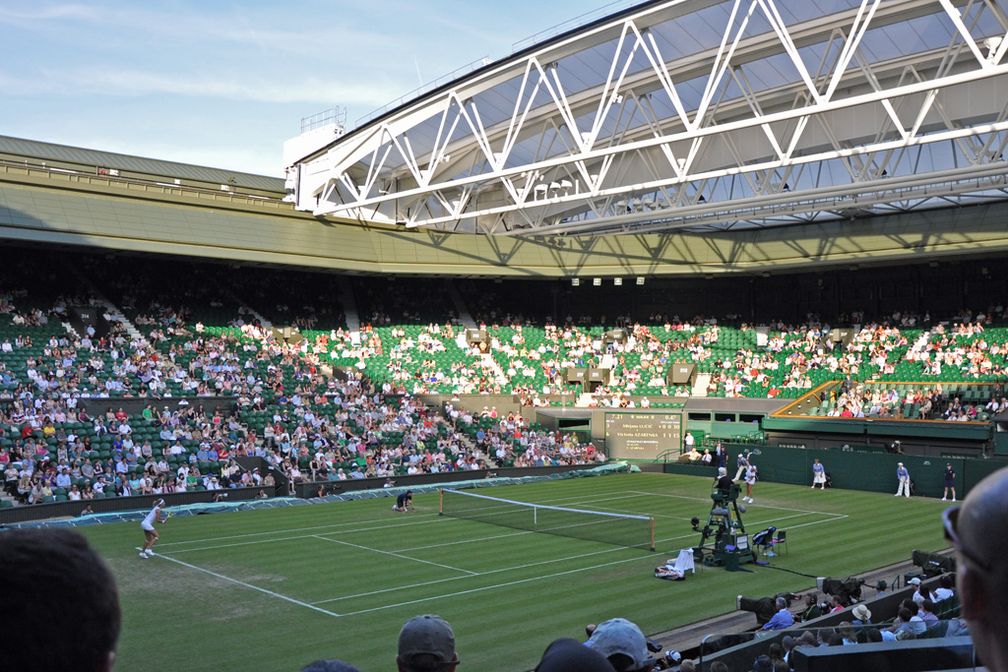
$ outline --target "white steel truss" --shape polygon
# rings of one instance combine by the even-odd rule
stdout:
[[[1005,197],[1008,135],[1008,0],[671,0],[649,3],[494,64],[358,128],[297,166],[296,201],[300,209],[372,222],[498,234],[612,233],[790,224]],[[703,21],[710,34],[690,40]]]

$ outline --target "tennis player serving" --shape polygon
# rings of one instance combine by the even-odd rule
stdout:
[[[159,535],[154,526],[154,522],[166,523],[168,518],[167,513],[163,511],[165,504],[164,499],[158,499],[151,510],[142,521],[141,526],[145,536],[145,541],[142,549],[139,554],[139,558],[147,559],[153,556],[152,546],[159,540]]]

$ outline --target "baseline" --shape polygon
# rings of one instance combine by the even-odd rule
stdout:
[[[158,553],[154,553],[154,556],[209,575],[222,580],[236,584],[241,586],[296,605],[302,607],[333,617],[341,617],[341,614],[314,605],[246,582],[175,558]]]

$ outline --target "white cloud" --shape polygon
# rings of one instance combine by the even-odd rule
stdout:
[[[180,73],[170,74],[138,70],[115,70],[93,67],[86,70],[57,70],[41,69],[38,77],[13,77],[0,73],[0,86],[8,96],[47,94],[57,96],[79,95],[120,96],[172,95],[229,100],[274,103],[342,104],[347,106],[376,107],[394,98],[403,88],[398,83],[363,80],[352,82],[329,81],[314,77],[292,80],[261,79],[246,73],[222,73],[218,75]]]
[[[85,5],[73,4],[60,4],[26,9],[12,9],[8,7],[0,7],[0,22],[29,22],[59,20],[95,20],[101,13],[94,8]]]

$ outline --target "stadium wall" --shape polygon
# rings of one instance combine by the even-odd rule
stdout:
[[[414,476],[398,476],[393,479],[397,488],[401,489],[405,487],[485,479],[494,477],[513,478],[528,476],[548,476],[552,474],[591,470],[600,465],[594,464],[552,467],[480,469],[482,470],[441,473],[433,473]],[[295,496],[303,498],[315,497],[319,485],[326,486],[327,494],[339,494],[352,491],[382,489],[386,478],[371,478],[340,481],[306,481],[295,485]]]
[[[18,506],[0,509],[0,525],[37,520],[65,517],[77,517],[89,504],[94,513],[105,513],[149,509],[157,499],[164,498],[168,506],[176,506],[203,503],[212,503],[218,495],[225,495],[228,501],[243,501],[255,499],[261,488],[254,487],[211,491],[205,490],[174,494],[132,496],[128,497],[114,497],[82,501],[74,501]]]
[[[915,485],[914,495],[938,498],[943,492],[945,463],[951,464],[957,475],[956,495],[961,499],[981,480],[991,473],[1008,465],[1008,460],[980,459],[957,457],[923,457],[888,453],[767,447],[760,447],[761,454],[751,459],[758,465],[760,480],[771,482],[810,486],[812,478],[812,464],[818,457],[832,480],[832,486],[837,488],[877,492],[896,492],[896,464],[902,461],[907,468]],[[712,467],[692,464],[666,463],[664,472],[712,477],[716,473]],[[753,447],[728,445],[729,464],[734,466],[736,454]]]

